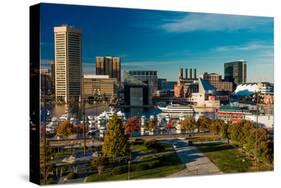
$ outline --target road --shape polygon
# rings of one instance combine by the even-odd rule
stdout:
[[[222,172],[202,153],[197,148],[192,146],[188,146],[187,142],[183,140],[173,139],[175,140],[171,140],[167,141],[171,144],[172,144],[176,142],[180,145],[176,148],[176,152],[178,156],[185,165],[186,167],[185,169],[176,173],[171,175],[170,177],[190,176],[201,175],[222,174]]]

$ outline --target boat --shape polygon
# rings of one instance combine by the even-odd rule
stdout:
[[[188,113],[193,114],[194,112],[194,108],[193,110],[192,106],[188,105],[172,104],[169,105],[165,107],[162,107],[158,106],[159,109],[164,113],[169,113],[167,114],[174,113],[179,113],[177,114],[184,113]]]

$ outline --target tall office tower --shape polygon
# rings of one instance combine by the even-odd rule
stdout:
[[[55,93],[56,101],[61,101],[67,103],[71,101],[77,101],[81,96],[81,77],[82,73],[81,46],[81,31],[70,26],[64,25],[62,26],[54,27],[55,56]]]
[[[120,57],[104,56],[99,56],[97,57],[96,58],[96,75],[107,75],[111,78],[116,78],[119,83],[121,80],[121,61]]]
[[[225,81],[230,81],[236,83],[234,84],[238,84],[245,83],[247,80],[247,65],[245,60],[237,60],[239,61],[229,62],[224,64],[224,75]]]

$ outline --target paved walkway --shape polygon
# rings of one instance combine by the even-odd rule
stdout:
[[[217,166],[212,163],[204,154],[200,152],[200,150],[195,147],[191,146],[188,146],[186,142],[184,141],[177,141],[180,143],[180,147],[176,149],[176,152],[178,156],[182,161],[185,165],[187,167],[183,170],[169,176],[171,177],[190,176],[201,175],[222,174],[222,173],[217,167]],[[168,142],[173,142],[171,141],[170,141]]]

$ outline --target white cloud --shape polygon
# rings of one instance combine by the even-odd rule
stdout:
[[[231,31],[243,29],[251,30],[256,29],[264,29],[264,26],[273,22],[271,18],[260,17],[240,16],[229,15],[215,14],[198,14],[193,13],[186,16],[182,18],[173,20],[167,21],[159,27],[169,32],[184,32],[201,31],[199,30],[206,31],[217,31],[224,30]]]
[[[224,52],[229,51],[233,52],[234,51],[244,51],[261,50],[273,50],[273,45],[271,45],[259,42],[252,42],[242,45],[236,45],[222,46],[215,48],[215,51],[220,52]]]

